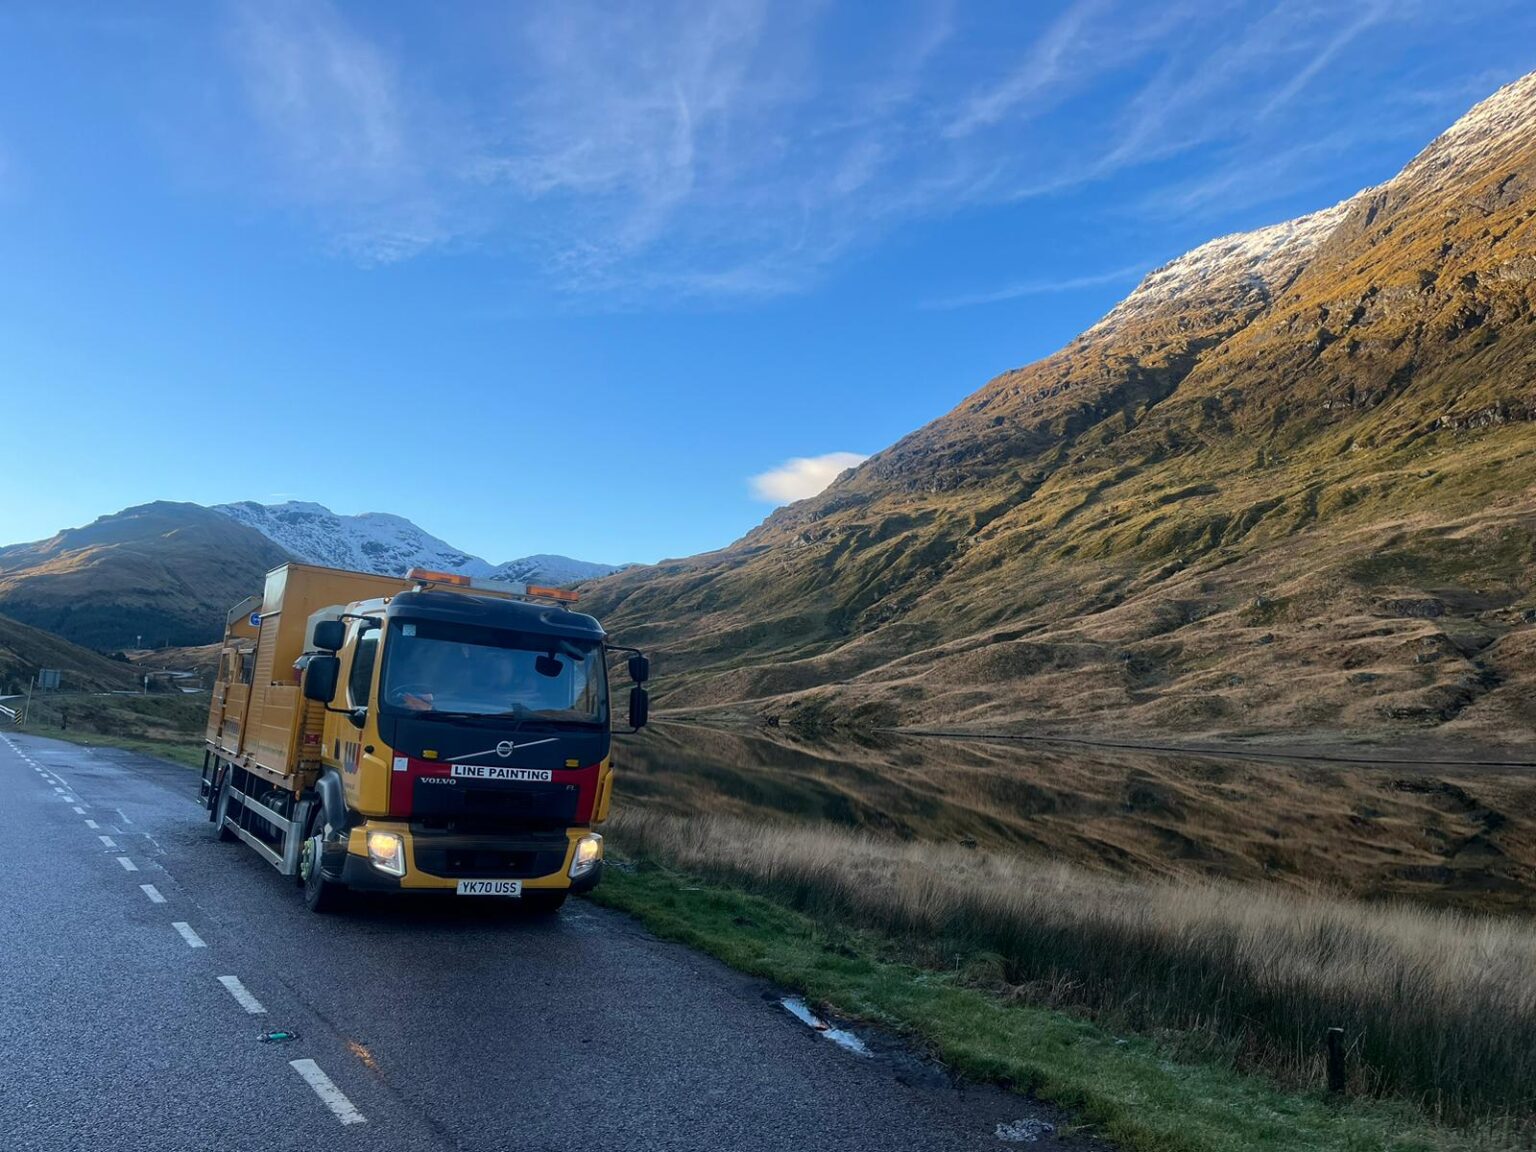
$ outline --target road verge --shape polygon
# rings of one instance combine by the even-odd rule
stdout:
[[[689,945],[846,1015],[900,1032],[961,1075],[1011,1086],[1071,1110],[1091,1133],[1134,1152],[1421,1152],[1515,1147],[1500,1134],[1472,1134],[1436,1127],[1409,1105],[1393,1101],[1330,1098],[1324,1091],[1287,1091],[1264,1076],[1236,1071],[1230,1058],[1183,1059],[1176,1052],[1178,1036],[1118,1036],[1079,1016],[999,996],[986,988],[987,956],[956,955],[943,967],[896,939],[819,920],[762,896],[642,860],[613,867],[592,899],[633,915],[655,934]]]

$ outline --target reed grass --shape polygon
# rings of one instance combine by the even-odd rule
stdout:
[[[1496,918],[1398,905],[1369,905],[1328,896],[1215,882],[1125,880],[1058,863],[938,844],[895,840],[830,826],[798,826],[715,816],[687,818],[633,809],[613,822],[613,838],[625,851],[774,898],[817,918],[889,934],[921,949],[965,956],[999,991],[1058,1007],[1077,1006],[1106,1024],[1148,1032],[1177,1030],[1184,1042],[1226,1050],[1242,1065],[1262,1068],[1288,1083],[1321,1084],[1324,1034],[1333,1025],[1346,1029],[1352,1093],[1409,1098],[1436,1120],[1449,1124],[1527,1128],[1536,1112],[1536,925],[1524,918]]]

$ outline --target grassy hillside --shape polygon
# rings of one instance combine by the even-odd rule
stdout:
[[[129,690],[138,682],[138,675],[130,664],[109,658],[71,643],[51,634],[0,615],[0,694],[23,693],[39,669],[52,668],[61,670],[61,684],[67,690],[91,692]]]
[[[198,505],[158,502],[102,517],[87,527],[65,530],[49,540],[0,548],[0,612],[88,647],[115,649],[149,646],[206,644],[221,637],[228,608],[260,588],[265,572],[289,558],[282,550],[254,530]]]
[[[741,708],[809,723],[909,723],[1241,735],[1262,732],[1375,735],[1440,728],[1447,736],[1520,743],[1536,738],[1536,106],[1536,76],[1472,114],[1393,180],[1319,216],[1206,246],[1154,274],[1103,321],[1054,356],[996,378],[961,405],[719,552],[625,572],[587,587],[587,602],[612,628],[659,651],[658,704],[701,711]]]

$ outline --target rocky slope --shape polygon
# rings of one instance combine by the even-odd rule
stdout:
[[[221,637],[227,609],[260,587],[265,572],[291,557],[258,532],[196,504],[157,502],[100,518],[88,526],[64,530],[47,540],[0,548],[0,613],[93,649],[123,649],[141,642],[147,646],[202,644]]]
[[[429,534],[405,518],[384,513],[366,513],[355,516],[341,516],[319,504],[295,501],[274,505],[263,505],[250,501],[214,506],[215,510],[259,532],[291,555],[306,562],[351,570],[401,576],[413,566],[465,573],[471,577],[561,585],[595,578],[617,571],[619,566],[540,554],[495,565],[462,551]]]
[[[622,573],[588,587],[588,601],[610,627],[661,650],[661,703],[676,708],[747,710],[817,720],[1217,733],[1376,733],[1425,727],[1505,742],[1536,741],[1536,75],[1481,103],[1395,177],[1314,216],[1209,244],[1154,272],[1118,308],[1055,355],[995,378],[955,409],[719,552]]]

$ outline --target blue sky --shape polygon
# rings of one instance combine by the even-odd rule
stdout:
[[[723,546],[784,500],[946,411],[996,373],[1047,354],[1104,313],[1145,271],[1214,236],[1302,214],[1386,178],[1475,101],[1536,65],[1536,7],[1523,2],[946,2],[464,3],[35,4],[14,0],[0,8],[0,515],[0,543],[36,538],[137,502],[309,499],[343,512],[392,511],[493,562],[540,550],[610,561],[645,561]]]

